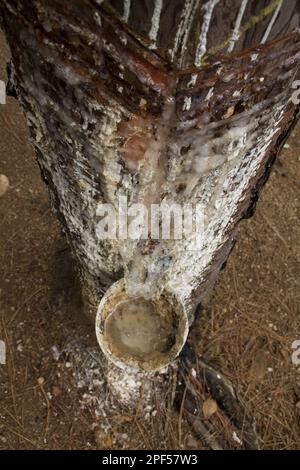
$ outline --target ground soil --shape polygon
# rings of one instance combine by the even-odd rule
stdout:
[[[0,173],[9,177],[10,189],[0,200],[0,338],[7,344],[7,365],[0,365],[0,449],[178,448],[208,448],[193,436],[184,422],[184,417],[168,410],[164,417],[153,408],[145,415],[138,406],[134,413],[117,405],[110,397],[103,380],[103,363],[95,338],[94,327],[82,314],[80,290],[72,259],[60,226],[51,210],[46,186],[42,182],[29,138],[25,120],[17,101],[9,97],[6,105],[0,105]],[[199,352],[216,363],[231,380],[239,394],[248,405],[256,419],[262,447],[268,449],[300,449],[299,397],[295,392],[295,387],[300,378],[300,368],[292,363],[292,343],[300,337],[300,283],[299,279],[300,257],[300,125],[298,125],[279,158],[259,202],[254,217],[240,224],[237,244],[211,298],[203,308],[191,336]],[[225,433],[227,425],[221,411],[217,410],[213,418],[217,436]],[[4,41],[0,36],[0,79],[5,79],[5,64],[8,54]],[[238,448],[238,441],[227,436],[226,448]]]

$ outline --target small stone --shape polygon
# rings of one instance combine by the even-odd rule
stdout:
[[[43,377],[39,377],[37,381],[37,382],[39,386],[43,386],[45,382],[45,379]]]
[[[9,180],[7,176],[3,174],[0,174],[0,197],[1,197],[6,193],[9,188]]]
[[[234,431],[232,435],[234,441],[241,446],[243,445],[243,443],[239,437],[238,436],[236,432]]]
[[[55,361],[58,361],[60,357],[60,354],[57,347],[55,346],[53,346],[52,349],[53,357]]]
[[[218,409],[218,406],[215,400],[214,400],[210,398],[206,400],[205,401],[203,404],[203,414],[205,419],[209,419]]]

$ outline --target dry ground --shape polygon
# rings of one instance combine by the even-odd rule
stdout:
[[[194,438],[175,412],[161,418],[161,410],[149,410],[145,418],[139,407],[134,414],[125,409],[120,409],[106,390],[102,372],[103,363],[95,340],[93,325],[89,324],[81,313],[81,304],[78,285],[69,251],[59,225],[50,210],[47,191],[40,178],[22,112],[14,99],[8,99],[8,103],[0,108],[0,172],[8,176],[11,185],[9,191],[0,200],[0,338],[7,343],[7,365],[0,365],[0,449],[17,449],[154,448],[205,448],[204,444]],[[288,148],[284,149],[265,188],[254,217],[240,225],[238,242],[211,300],[205,307],[193,333],[199,352],[216,362],[231,380],[256,417],[263,449],[300,449],[300,419],[297,413],[294,388],[300,377],[300,369],[291,363],[292,342],[300,337],[300,225],[300,124],[291,136]],[[7,51],[0,37],[0,79],[4,79]],[[221,412],[217,410],[214,419],[219,435],[225,428],[225,422]],[[226,448],[238,448],[237,443],[227,438]]]

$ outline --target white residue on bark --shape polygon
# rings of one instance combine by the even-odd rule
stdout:
[[[241,24],[245,11],[247,5],[249,0],[242,0],[241,6],[237,16],[233,31],[231,36],[229,45],[227,50],[228,52],[232,52],[235,46],[235,43],[238,41],[239,37],[239,33],[241,25]]]
[[[123,5],[123,20],[126,22],[128,22],[130,14],[131,4],[131,0],[124,0]]]
[[[202,6],[202,7],[205,12],[203,18],[202,28],[201,31],[196,51],[194,65],[198,67],[201,65],[201,61],[203,57],[207,51],[207,41],[209,28],[211,23],[212,17],[215,7],[219,2],[221,0],[209,0],[209,1]]]
[[[278,4],[276,9],[273,15],[267,28],[261,41],[261,44],[265,44],[269,37],[273,27],[279,15],[283,2],[283,0],[280,0]]]
[[[151,21],[151,28],[149,33],[149,37],[152,42],[151,48],[154,49],[157,47],[156,42],[157,42],[157,38],[160,26],[161,15],[163,4],[163,0],[155,0],[154,10],[153,13]]]

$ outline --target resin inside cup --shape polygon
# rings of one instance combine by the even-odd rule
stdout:
[[[125,288],[125,284],[122,280],[114,284],[105,295],[100,304],[97,315],[96,324],[96,332],[99,343],[103,351],[113,362],[121,367],[130,366],[148,371],[160,369],[172,361],[180,352],[186,340],[188,329],[188,320],[177,300],[171,295],[162,295],[158,300],[150,301],[140,297],[128,298]]]

